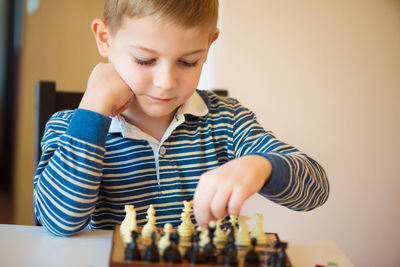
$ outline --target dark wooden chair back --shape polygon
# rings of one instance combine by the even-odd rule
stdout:
[[[52,81],[38,81],[36,85],[36,96],[35,119],[35,143],[34,150],[35,148],[34,162],[35,170],[39,162],[42,152],[40,144],[45,128],[47,122],[54,113],[61,110],[70,109],[74,109],[78,107],[82,97],[84,93],[80,92],[74,92],[56,91],[56,83]],[[34,215],[34,225],[40,225],[36,219]]]

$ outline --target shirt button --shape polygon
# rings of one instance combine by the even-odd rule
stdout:
[[[161,155],[165,155],[166,151],[166,148],[163,146],[161,146],[160,149],[160,151],[159,151]]]

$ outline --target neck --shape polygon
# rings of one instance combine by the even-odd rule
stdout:
[[[155,138],[156,140],[161,141],[162,138],[166,130],[169,126],[174,116],[174,112],[163,117],[155,117],[149,116],[139,109],[131,106],[121,114],[124,117],[126,121],[134,125],[140,129],[144,132]]]

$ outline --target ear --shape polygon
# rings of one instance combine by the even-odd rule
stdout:
[[[108,28],[104,22],[104,21],[99,19],[95,19],[92,23],[91,25],[91,29],[94,35],[98,49],[100,55],[105,58],[108,58],[108,53],[110,45],[109,43],[110,39],[110,35],[111,35]]]
[[[210,47],[211,46],[213,42],[217,40],[220,32],[219,29],[220,28],[216,28],[214,33],[212,35],[210,39],[209,40],[208,49],[207,54],[205,60],[207,60],[208,56],[208,54]]]
[[[216,28],[214,33],[211,38],[209,44],[209,48],[213,42],[216,41],[219,36],[220,31],[219,28]]]

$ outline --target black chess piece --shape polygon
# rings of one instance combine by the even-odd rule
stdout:
[[[138,236],[138,232],[136,231],[132,231],[131,235],[132,237],[132,242],[127,245],[125,249],[125,260],[130,261],[140,261],[141,259],[140,251],[138,247],[137,240]]]
[[[176,233],[171,233],[170,236],[170,244],[166,249],[164,252],[163,257],[166,262],[171,263],[182,263],[182,258],[178,248],[179,240],[179,235]]]
[[[245,263],[252,264],[259,264],[260,260],[259,254],[258,253],[255,249],[256,243],[257,241],[255,237],[251,238],[251,246],[249,250],[246,254],[245,259]]]
[[[192,254],[194,249],[196,236],[196,232],[193,232],[190,237],[190,246],[186,248],[184,258],[188,260],[189,260]]]
[[[152,262],[150,263],[158,262],[160,261],[160,257],[158,248],[156,244],[156,231],[153,231],[151,234],[151,244],[146,247],[145,257],[144,258],[146,262]]]
[[[275,265],[277,267],[286,267],[288,260],[287,262],[287,257],[286,253],[287,243],[285,242],[280,242],[279,247],[279,251],[278,258]]]
[[[223,258],[223,262],[222,262],[224,266],[237,266],[238,264],[238,257],[237,259],[238,254],[237,249],[235,245],[234,245],[230,247],[226,253]]]
[[[204,262],[209,263],[216,263],[217,261],[217,249],[213,241],[214,237],[214,233],[216,229],[216,227],[212,227],[210,226],[209,225],[208,230],[209,243],[207,243],[203,250],[203,254]]]
[[[229,250],[232,246],[235,246],[235,242],[234,229],[231,225],[230,227],[230,231],[228,236],[228,240],[224,247],[222,251],[222,255],[225,255]]]
[[[275,265],[277,261],[278,256],[276,251],[275,251],[271,253],[270,256],[267,261],[268,266],[275,266]]]
[[[275,264],[274,267],[286,267],[285,255],[283,249],[279,254]]]
[[[191,248],[188,254],[187,258],[191,264],[199,264],[204,262],[203,258],[200,252],[199,239],[200,241],[199,234],[200,236],[200,231],[196,231],[196,232],[192,234],[191,241],[192,243]]]

